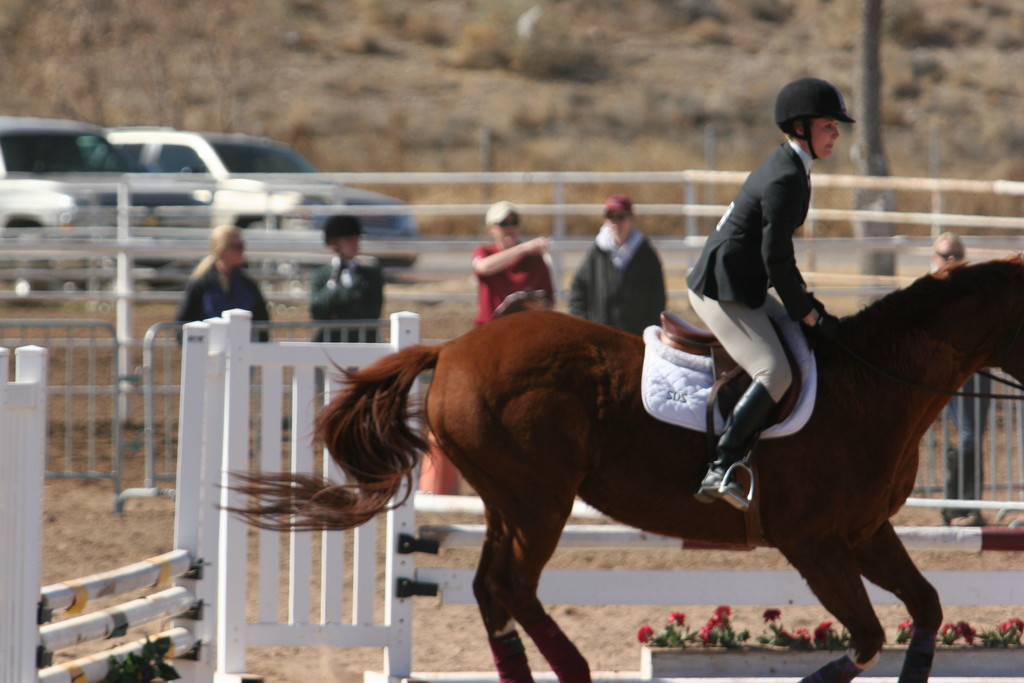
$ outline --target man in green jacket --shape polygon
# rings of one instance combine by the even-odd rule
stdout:
[[[605,201],[605,220],[593,244],[584,257],[573,278],[569,302],[569,312],[595,322],[608,325],[641,336],[646,326],[658,324],[660,314],[666,307],[666,294],[661,261],[651,244],[636,226],[631,201],[625,194],[614,194]]]

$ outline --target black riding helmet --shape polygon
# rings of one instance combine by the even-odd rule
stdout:
[[[332,215],[327,220],[323,228],[325,244],[336,238],[362,235],[362,228],[360,220],[356,216],[342,215]]]
[[[856,122],[847,113],[842,95],[834,85],[822,79],[808,77],[795,80],[783,87],[777,97],[775,108],[775,120],[780,129],[786,134],[806,140],[810,145],[810,120],[819,117],[825,117],[848,123]],[[798,134],[793,124],[797,121],[803,122],[803,134]],[[811,156],[816,158],[812,145]]]

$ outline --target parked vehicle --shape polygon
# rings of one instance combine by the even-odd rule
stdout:
[[[217,184],[214,209],[219,220],[244,227],[260,226],[282,229],[308,229],[318,227],[328,214],[342,211],[344,206],[404,206],[403,202],[397,198],[340,184],[320,175],[314,165],[292,148],[273,140],[241,134],[196,132],[157,127],[126,127],[109,129],[108,133],[111,143],[144,170],[155,173],[210,176]],[[403,211],[374,215],[360,214],[365,234],[372,237],[404,238],[417,236],[419,232],[414,216]]]
[[[67,120],[0,116],[0,235],[41,233],[49,229],[59,229],[60,234],[83,233],[90,229],[112,228],[117,225],[119,197],[127,202],[132,225],[208,227],[215,188],[211,183],[186,185],[156,179],[140,174],[131,176],[138,169],[109,143],[103,128],[82,122]]]

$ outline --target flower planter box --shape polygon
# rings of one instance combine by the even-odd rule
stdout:
[[[640,673],[643,678],[718,677],[806,676],[828,662],[843,656],[843,651],[801,651],[761,647],[745,647],[733,649],[696,647],[686,648],[653,648],[642,646]],[[965,647],[954,648],[940,646],[936,651],[932,672],[933,676],[950,677],[986,676],[993,677],[1020,677],[1024,671],[1024,647],[998,648]],[[885,648],[878,663],[864,675],[891,677],[898,677],[903,661],[904,649],[900,647]]]

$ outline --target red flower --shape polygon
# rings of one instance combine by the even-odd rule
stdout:
[[[701,630],[699,635],[701,640],[704,645],[707,645],[711,642],[713,629],[716,627],[710,620]]]
[[[973,643],[976,632],[974,628],[970,626],[967,622],[963,621],[957,623],[955,627],[957,631],[965,640],[968,645],[974,644]]]
[[[829,633],[832,625],[832,621],[824,621],[818,625],[814,632],[814,641],[823,643],[828,641]]]
[[[668,623],[674,624],[679,627],[685,626],[685,621],[686,617],[685,613],[677,612],[671,612],[668,619]]]
[[[719,606],[714,613],[714,617],[721,623],[728,623],[729,619],[731,616],[731,607],[727,606]]]
[[[645,625],[640,628],[637,634],[637,638],[639,642],[643,644],[647,643],[654,634],[654,629],[649,625]]]
[[[897,628],[901,630],[908,630],[912,629],[914,625],[912,620],[908,619],[903,621],[898,624]]]
[[[1024,633],[1024,621],[1020,618],[1010,618],[1003,626],[1004,630],[1009,630],[1009,628],[1015,628],[1020,632]]]
[[[781,611],[778,609],[769,609],[764,611],[763,618],[765,623],[772,623],[780,619],[781,615]]]
[[[796,630],[794,634],[798,640],[806,640],[810,642],[811,636],[808,630],[802,628]]]

